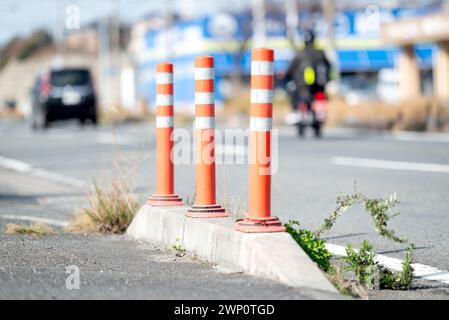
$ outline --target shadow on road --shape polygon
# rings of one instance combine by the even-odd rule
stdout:
[[[353,233],[349,234],[340,235],[336,236],[324,237],[322,238],[327,241],[335,239],[341,239],[355,237],[365,235],[367,235],[367,233]]]

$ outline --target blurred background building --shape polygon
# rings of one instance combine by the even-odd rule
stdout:
[[[194,100],[193,58],[198,55],[213,55],[216,62],[216,99],[218,105],[225,105],[241,96],[244,100],[250,72],[250,52],[254,46],[268,46],[275,49],[275,72],[280,80],[296,51],[302,47],[301,32],[312,27],[317,35],[317,46],[323,48],[333,64],[333,80],[328,90],[348,107],[374,103],[377,110],[418,97],[429,99],[422,102],[426,120],[425,127],[429,126],[429,118],[438,116],[438,108],[449,100],[448,16],[449,8],[447,0],[350,1],[346,0],[265,0],[237,1],[170,0],[153,3],[137,0],[83,1],[60,1],[44,0],[53,17],[26,29],[17,28],[20,38],[0,33],[0,101],[15,100],[19,109],[26,114],[30,111],[26,93],[36,74],[59,65],[88,65],[93,71],[102,108],[105,112],[119,108],[132,112],[153,111],[155,96],[155,65],[159,62],[169,60],[174,62],[175,74],[175,103],[178,111],[193,112]],[[16,12],[28,12],[26,19],[31,19],[30,10],[22,1],[0,0],[1,16],[10,17]],[[67,28],[68,7],[79,10],[80,28]],[[348,124],[357,120],[357,109],[334,121]],[[2,19],[2,28],[21,22]],[[408,116],[402,111],[392,116],[394,121]],[[44,9],[35,6],[37,12]],[[278,84],[281,93],[282,81]],[[380,127],[391,127],[388,123]]]

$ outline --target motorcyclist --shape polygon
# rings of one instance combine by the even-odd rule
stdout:
[[[313,116],[313,126],[315,130],[315,134],[319,137],[321,124],[312,108],[316,93],[324,93],[325,87],[330,79],[330,64],[323,50],[315,49],[315,33],[311,30],[306,30],[303,34],[303,38],[305,46],[303,50],[299,50],[289,66],[285,75],[285,78],[287,91],[290,96],[291,104],[294,114],[298,114],[298,108],[304,108],[307,110],[312,110]],[[303,135],[304,125],[298,119],[297,124],[300,135]]]

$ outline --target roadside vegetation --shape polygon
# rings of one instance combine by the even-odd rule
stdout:
[[[350,103],[343,96],[331,96],[329,102],[329,111],[326,118],[326,126],[333,127],[343,127],[384,130],[435,131],[449,131],[449,109],[434,98],[430,97],[420,97],[396,103],[390,103],[378,101],[368,101],[364,102]]]
[[[186,252],[186,249],[183,247],[179,238],[176,238],[176,243],[174,244],[170,247],[171,251],[176,255],[174,256],[181,257],[185,256]]]
[[[231,178],[226,166],[223,167],[222,175],[219,180],[218,185],[221,195],[219,203],[223,206],[230,215],[233,220],[238,220],[244,218],[245,214],[248,210],[246,200],[246,194],[245,190],[241,190],[237,193],[234,192],[237,190],[232,190],[233,194],[230,193],[228,189],[228,182]]]
[[[222,205],[231,216],[233,220],[236,220],[244,218],[245,214],[246,211],[247,213],[247,205],[246,207],[244,200],[243,202],[244,193],[240,193],[239,195],[223,195],[220,202]]]
[[[5,230],[5,234],[10,235],[19,234],[24,235],[43,236],[55,234],[54,229],[49,226],[45,224],[39,223],[34,223],[30,225],[20,224],[7,224]]]
[[[149,112],[149,108],[148,105],[142,102],[139,102],[138,107],[134,110],[130,110],[123,106],[119,104],[115,105],[111,108],[101,108],[99,116],[99,122],[103,124],[110,124],[114,125],[120,123],[124,123],[146,121],[154,121],[154,114]]]
[[[351,102],[344,96],[329,93],[328,108],[328,112],[326,116],[326,127],[333,127],[363,129],[386,130],[397,131],[395,130],[424,131],[449,131],[449,108],[431,97],[420,97],[396,103],[391,103],[379,101],[369,101]],[[249,91],[245,86],[232,93],[232,96],[224,100],[223,107],[217,110],[217,114],[222,115],[233,124],[241,126],[246,123],[245,116],[247,116],[249,111],[248,106],[250,100]],[[273,123],[276,125],[285,125],[284,119],[286,115],[291,112],[290,102],[284,90],[275,90],[274,99],[274,104],[276,111],[273,115]],[[233,122],[239,115],[242,119],[242,124]]]
[[[190,207],[191,206],[195,203],[196,193],[192,193],[194,194],[189,195],[191,194],[187,194],[182,198],[184,199],[184,203],[185,205]]]
[[[131,222],[139,205],[137,199],[129,182],[133,180],[121,161],[114,161],[110,179],[96,179],[93,181],[87,197],[87,206],[79,210],[73,217],[66,231],[77,233],[96,233],[119,234],[124,233]]]
[[[290,221],[285,224],[286,230],[311,258],[327,275],[330,280],[341,293],[364,299],[368,298],[367,289],[409,290],[413,277],[413,269],[412,265],[415,246],[407,240],[396,235],[395,231],[388,227],[388,222],[400,214],[392,211],[400,201],[395,193],[386,199],[370,198],[363,195],[356,190],[354,194],[342,194],[337,199],[337,207],[325,221],[314,231],[302,229],[298,221]],[[354,204],[362,204],[365,212],[370,215],[375,230],[380,236],[396,243],[408,245],[402,265],[402,270],[398,272],[390,270],[377,261],[375,257],[375,248],[366,238],[359,246],[357,251],[351,243],[346,246],[346,255],[339,259],[337,263],[333,262],[333,257],[326,247],[326,241],[321,237],[335,225],[337,218],[350,209]]]
[[[30,35],[26,37],[15,37],[6,43],[0,50],[0,71],[8,62],[8,61],[15,58],[19,60],[25,60],[37,52],[41,49],[52,44],[53,42],[52,36],[47,32],[43,30],[37,30]]]

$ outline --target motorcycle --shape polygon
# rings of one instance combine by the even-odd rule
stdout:
[[[326,96],[324,92],[317,92],[314,96],[312,102],[309,104],[305,102],[300,102],[295,112],[287,115],[286,122],[291,125],[295,125],[297,127],[299,136],[304,136],[306,127],[312,127],[314,131],[315,137],[320,137],[322,132],[322,127],[324,123],[326,117],[328,105]]]

